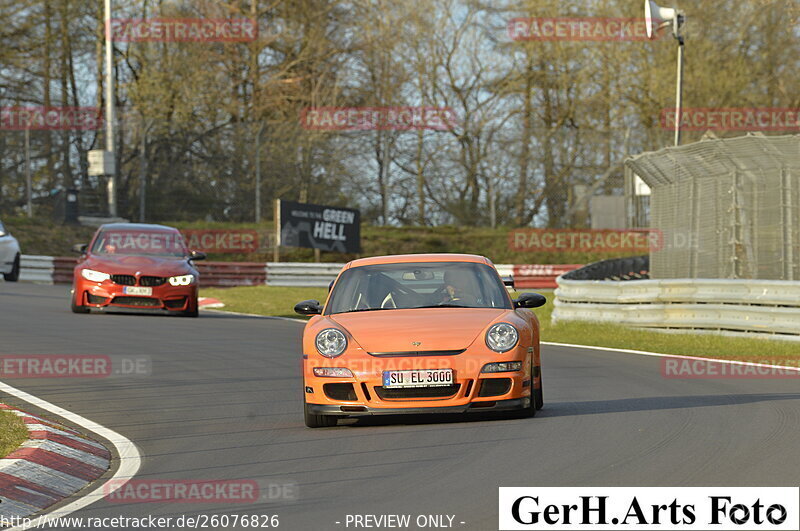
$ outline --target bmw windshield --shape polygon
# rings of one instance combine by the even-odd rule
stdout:
[[[92,247],[91,252],[97,255],[141,255],[179,258],[188,256],[189,252],[182,236],[179,232],[171,231],[141,231],[105,230],[98,235]]]

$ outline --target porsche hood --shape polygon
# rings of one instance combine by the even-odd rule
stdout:
[[[451,308],[427,308],[425,309],[403,309],[335,314],[328,317],[348,331],[357,343],[369,353],[388,353],[418,351],[449,351],[466,349],[493,322],[511,310],[499,308],[465,308],[455,310]]]

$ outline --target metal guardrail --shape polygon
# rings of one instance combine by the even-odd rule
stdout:
[[[281,263],[269,262],[267,266],[267,284],[275,286],[294,286],[327,287],[336,277],[344,264],[338,263]],[[515,286],[518,291],[522,289],[551,289],[556,287],[556,278],[560,275],[580,267],[580,265],[526,265],[496,264],[496,268],[502,277],[511,276],[515,279]]]
[[[731,334],[770,334],[776,337],[800,340],[800,282],[761,280],[683,279],[625,281],[591,281],[567,279],[563,276],[558,279],[552,321],[594,321],[646,328],[703,331]]]
[[[49,284],[53,284],[54,262],[54,258],[50,256],[30,255],[22,255],[20,261],[20,281]]]
[[[582,267],[582,265],[514,265],[512,275],[515,280],[515,286],[518,291],[522,289],[553,289],[557,287],[556,280],[559,276]]]
[[[345,264],[341,263],[297,263],[267,262],[267,285],[276,286],[321,287],[326,287],[334,280]]]
[[[201,274],[200,279],[200,287],[222,287],[260,285],[266,284],[267,271],[264,263],[234,262],[197,262],[197,267]],[[21,281],[51,284],[68,284],[73,282],[73,271],[77,261],[75,257],[58,257],[23,255],[21,261]]]
[[[265,285],[268,273],[264,263],[234,262],[197,262],[195,264],[200,274],[200,287],[225,287],[242,286]]]
[[[238,262],[196,262],[200,275],[200,287],[226,287],[259,285],[309,287],[327,287],[336,277],[345,264],[339,263],[296,263],[272,262],[266,263]],[[22,268],[20,280],[25,281],[53,284],[72,283],[73,271],[77,261],[75,257],[56,257],[23,255],[21,263]],[[544,289],[556,287],[556,278],[563,273],[577,269],[580,265],[520,265],[500,264],[496,266],[501,276],[512,276],[515,280],[517,290],[526,289]]]

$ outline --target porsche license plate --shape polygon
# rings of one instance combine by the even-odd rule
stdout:
[[[453,369],[435,369],[433,370],[417,370],[383,371],[383,387],[388,388],[438,387],[452,385],[454,381]]]
[[[123,287],[123,293],[127,295],[148,296],[152,296],[152,287],[125,286]]]

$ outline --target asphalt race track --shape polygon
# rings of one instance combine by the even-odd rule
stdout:
[[[151,375],[85,379],[2,379],[7,383],[113,429],[135,442],[144,456],[138,479],[209,480],[246,479],[290,485],[289,498],[253,504],[97,503],[72,515],[93,517],[200,514],[279,514],[281,530],[344,529],[346,514],[453,514],[456,529],[484,530],[497,529],[498,486],[790,486],[800,484],[800,431],[800,383],[796,380],[679,380],[662,378],[659,358],[561,347],[543,347],[545,407],[534,419],[378,419],[330,429],[308,429],[303,426],[299,350],[301,323],[203,312],[198,319],[126,315],[74,315],[68,310],[68,287],[0,283],[0,354],[98,354],[116,357],[150,356],[153,365]],[[1,397],[20,408],[25,404]]]

